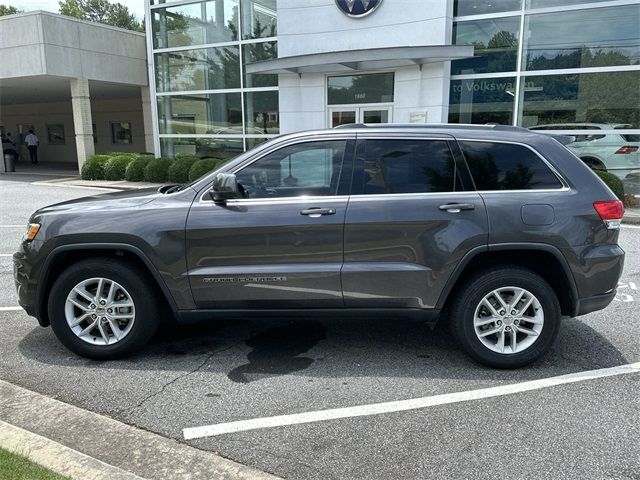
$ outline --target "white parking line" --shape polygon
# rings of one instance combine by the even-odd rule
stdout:
[[[25,228],[26,226],[26,222],[25,224],[17,225],[10,225],[12,224],[6,225],[0,225],[0,228]]]
[[[636,225],[622,224],[624,225],[620,225],[624,228],[636,229],[640,229],[640,225]]]
[[[0,257],[11,257],[14,255],[12,254],[0,254]]]
[[[0,307],[0,311],[17,311],[22,310],[22,307],[16,306],[18,307]]]
[[[297,414],[268,417],[183,429],[184,440],[189,440],[250,430],[308,423],[338,419],[373,415],[419,409],[434,406],[482,399],[536,390],[559,385],[612,376],[640,372],[640,362],[621,366],[581,372],[502,386],[406,400],[309,412]]]

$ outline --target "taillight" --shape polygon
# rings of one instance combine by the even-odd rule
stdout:
[[[617,154],[627,154],[636,152],[640,148],[637,146],[622,146],[614,153]]]
[[[600,217],[606,224],[608,229],[616,229],[620,227],[621,220],[624,214],[624,208],[623,203],[619,200],[609,200],[605,201],[597,201],[593,203],[594,208]]]

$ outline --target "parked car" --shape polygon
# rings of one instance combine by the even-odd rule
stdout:
[[[623,205],[594,173],[553,138],[513,127],[485,126],[421,126],[381,125],[314,131],[281,136],[251,150],[187,186],[96,195],[43,208],[31,215],[27,233],[13,260],[19,302],[43,327],[50,325],[61,342],[78,355],[98,359],[116,358],[138,351],[154,334],[164,312],[172,312],[178,321],[188,322],[220,316],[357,314],[447,319],[463,348],[476,360],[495,367],[516,368],[540,358],[553,344],[564,316],[578,316],[605,308],[614,298],[625,255],[617,243]]]
[[[632,125],[626,124],[581,123],[566,123],[562,124],[552,124],[529,127],[532,131],[545,130],[593,130],[593,133],[575,135],[575,141],[566,147],[593,169],[608,171],[623,179],[633,172],[640,172],[640,135],[622,133],[598,133],[598,130],[610,130],[633,129]]]

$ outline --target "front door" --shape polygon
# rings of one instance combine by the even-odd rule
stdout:
[[[206,192],[193,205],[188,217],[186,228],[187,262],[192,293],[198,308],[284,308],[343,307],[340,275],[343,259],[343,232],[355,142],[352,136],[336,135],[329,138],[299,143],[287,143],[240,167],[235,171],[239,185],[245,190],[245,198],[229,201],[224,205],[217,205],[210,201]]]
[[[371,105],[369,106],[335,106],[329,108],[329,126],[332,128],[345,124],[364,123],[370,124],[381,123],[392,123],[392,106],[388,105]]]

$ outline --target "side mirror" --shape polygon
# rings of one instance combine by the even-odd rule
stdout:
[[[243,197],[240,192],[235,174],[221,173],[215,174],[212,190],[208,193],[212,199],[216,204],[221,205],[225,204],[227,200]]]

